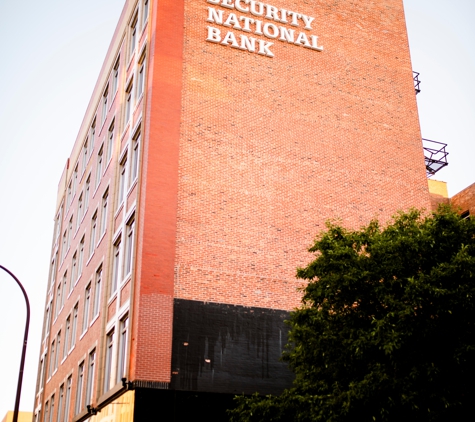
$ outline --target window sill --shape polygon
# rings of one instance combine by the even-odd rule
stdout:
[[[86,263],[86,268],[88,265],[91,261],[94,256],[95,251],[92,251],[92,252],[88,259]]]
[[[101,185],[102,175],[100,180],[99,178],[98,182],[97,180],[97,185],[95,186],[94,191],[92,197],[93,198],[94,198],[99,189],[100,185]]]
[[[123,279],[120,284],[120,287],[123,287],[127,282],[131,280],[132,272],[132,270],[128,272]]]
[[[123,209],[125,201],[124,200],[123,198],[120,203],[120,205],[119,203],[116,212],[115,210],[114,219],[116,219],[117,218]]]
[[[97,249],[106,235],[107,231],[107,228],[103,230],[105,231],[102,233],[96,246]]]
[[[135,46],[133,50],[130,54],[130,56],[126,66],[127,72],[128,73],[133,62],[135,57],[135,53],[137,49],[137,41]],[[127,84],[126,85],[127,87]]]
[[[107,163],[106,163],[103,175],[105,175],[112,161],[112,157],[108,157],[110,158],[106,159],[107,161]]]
[[[130,117],[129,119],[126,123],[122,131],[120,138],[120,143],[121,145],[123,141],[127,132],[128,132],[130,124]]]
[[[110,110],[110,106],[107,111],[107,113],[104,119],[101,123],[101,124],[98,135],[99,137],[102,136],[102,132],[104,127],[105,127],[108,120],[108,111]]]
[[[144,95],[144,91],[142,91],[142,92],[136,99],[136,105],[134,110],[134,114],[135,112],[138,108],[141,103],[141,102],[143,99]]]
[[[86,330],[83,331],[79,338],[79,341],[81,341],[87,333],[88,331],[87,327]]]
[[[136,175],[133,181],[129,187],[128,186],[127,197],[131,196],[130,195],[130,194],[133,190],[137,184],[138,178]]]
[[[117,287],[113,293],[112,291],[112,293],[108,300],[107,305],[108,306],[110,306],[113,302],[116,298],[117,299],[118,290]]]
[[[118,89],[116,89],[115,92],[112,97],[109,109],[108,111],[110,111],[113,107],[113,105],[117,96]],[[118,84],[117,85],[118,87]]]
[[[96,316],[94,316],[94,317],[89,325],[89,327],[93,327],[92,326],[98,319],[100,315],[100,310]]]

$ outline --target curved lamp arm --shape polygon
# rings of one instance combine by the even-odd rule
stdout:
[[[30,318],[30,306],[29,302],[28,297],[24,288],[16,276],[10,271],[6,268],[0,265],[0,269],[1,269],[8,273],[17,283],[22,291],[25,299],[27,311],[26,324],[25,328],[23,344],[19,374],[17,388],[16,396],[15,405],[12,422],[18,422],[18,416],[22,384],[26,351],[28,335]]]

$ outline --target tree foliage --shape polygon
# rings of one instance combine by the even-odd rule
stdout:
[[[425,216],[415,210],[399,214],[384,228],[376,220],[358,231],[348,230],[335,223],[328,223],[326,231],[319,236],[309,251],[315,253],[315,259],[306,267],[297,269],[297,276],[309,282],[304,289],[301,308],[291,313],[289,343],[283,357],[296,375],[293,386],[280,396],[237,397],[237,408],[229,413],[233,422],[269,421],[437,421],[464,420],[468,407],[475,398],[475,219],[462,219],[448,208],[442,208],[431,216]]]

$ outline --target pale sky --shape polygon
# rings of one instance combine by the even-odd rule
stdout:
[[[32,411],[33,407],[42,322],[48,272],[58,181],[75,139],[125,0],[0,0],[0,49],[2,56],[0,71],[0,190],[1,194],[0,219],[0,263],[15,273],[24,285],[30,298],[32,314],[21,405],[21,410]],[[448,181],[450,196],[475,182],[475,27],[475,0],[404,0],[414,70],[421,73],[421,92],[417,97],[423,138],[448,143],[449,166],[438,173],[435,179]],[[23,336],[25,312],[22,295],[11,278],[2,272],[0,276],[0,301],[4,323],[0,325],[0,370],[3,375],[0,385],[0,421],[8,410],[13,410]]]

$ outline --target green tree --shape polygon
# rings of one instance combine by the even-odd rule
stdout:
[[[233,422],[264,421],[405,421],[449,421],[474,419],[471,403],[475,400],[475,219],[462,219],[449,208],[442,208],[431,216],[425,216],[415,210],[399,214],[384,228],[376,220],[360,230],[348,230],[337,224],[328,223],[326,231],[319,236],[309,251],[315,253],[315,259],[306,267],[297,269],[297,276],[309,282],[304,289],[301,308],[291,313],[289,343],[283,358],[296,374],[294,385],[280,396],[237,397],[237,408],[229,412]]]

